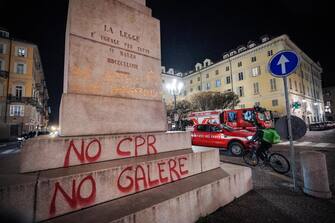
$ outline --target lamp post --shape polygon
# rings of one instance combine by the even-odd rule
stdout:
[[[173,119],[174,121],[174,115],[177,113],[176,108],[176,98],[181,92],[184,85],[183,86],[183,82],[176,80],[178,79],[173,79],[171,82],[166,84],[166,87],[169,93],[173,96],[174,102]],[[179,125],[178,128],[179,130]]]

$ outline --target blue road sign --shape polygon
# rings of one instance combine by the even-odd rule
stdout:
[[[280,51],[272,57],[270,61],[269,60],[268,68],[271,74],[276,77],[284,77],[289,75],[295,71],[298,66],[299,62],[299,58],[297,54],[293,51]]]

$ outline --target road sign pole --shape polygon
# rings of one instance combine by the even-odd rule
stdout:
[[[292,127],[291,122],[291,112],[289,98],[288,94],[287,81],[287,76],[283,77],[284,84],[285,98],[286,103],[287,119],[288,133],[290,145],[290,156],[292,172],[292,176],[293,180],[294,190],[297,191],[298,189],[296,181],[296,170],[295,151],[293,143]]]

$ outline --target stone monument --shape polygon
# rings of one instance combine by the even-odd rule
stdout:
[[[105,134],[150,132],[167,131],[166,117],[161,97],[161,77],[160,24],[158,20],[151,17],[151,10],[145,6],[145,1],[133,1],[129,0],[113,1],[86,1],[80,0],[69,2],[65,50],[64,91],[62,98],[60,112],[61,136],[71,136]]]
[[[40,137],[27,141],[22,148],[20,166],[20,173],[8,173],[0,185],[0,205],[14,209],[30,221],[67,222],[194,222],[201,216],[205,216],[250,190],[252,186],[250,169],[227,164],[220,164],[218,149],[200,147],[192,149],[190,132],[166,132],[166,114],[161,98],[160,60],[160,25],[158,20],[152,18],[150,9],[145,6],[145,0],[70,0],[66,35],[64,85],[60,113],[61,136],[56,138]]]

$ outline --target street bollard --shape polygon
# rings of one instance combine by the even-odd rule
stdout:
[[[304,182],[303,192],[307,194],[315,197],[327,199],[331,198],[332,195],[329,186],[328,175],[327,171],[326,158],[325,154],[320,152],[310,151],[302,152],[300,154],[301,165]]]

